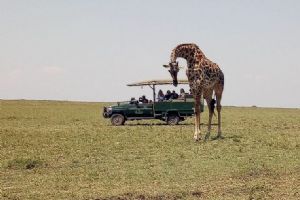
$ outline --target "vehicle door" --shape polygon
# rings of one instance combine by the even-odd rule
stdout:
[[[149,117],[153,117],[153,104],[145,104],[139,103],[137,104],[131,104],[128,106],[127,113],[127,117],[137,118],[141,118],[145,117],[145,118]]]

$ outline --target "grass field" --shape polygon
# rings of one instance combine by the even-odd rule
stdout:
[[[170,127],[159,121],[141,121],[129,122],[126,126],[118,127],[111,126],[110,121],[102,118],[101,114],[104,103],[58,102],[52,101],[1,101],[0,102],[0,127],[1,151],[0,160],[0,199],[89,199],[93,200],[112,199],[293,199],[300,199],[300,109],[243,108],[235,107],[223,107],[223,129],[224,139],[197,143],[193,141],[193,120],[190,119],[177,126]],[[207,123],[207,112],[203,112],[202,122]],[[216,134],[216,126],[213,126],[212,137]],[[203,134],[208,127],[202,124]]]

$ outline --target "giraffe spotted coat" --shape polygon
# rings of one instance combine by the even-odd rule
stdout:
[[[177,46],[172,50],[171,57],[169,65],[163,65],[166,67],[171,69],[169,71],[173,79],[173,84],[177,87],[177,74],[179,70],[178,64],[176,61],[177,58],[184,58],[187,62],[187,67],[186,74],[188,78],[190,88],[195,100],[195,132],[194,137],[196,140],[201,139],[200,126],[200,108],[199,110],[201,95],[205,98],[208,106],[209,112],[208,132],[205,138],[207,139],[209,137],[211,128],[211,124],[213,113],[213,109],[211,105],[213,92],[215,93],[216,97],[218,116],[218,133],[217,137],[220,138],[221,136],[221,100],[224,87],[224,75],[222,71],[217,64],[209,60],[200,49],[196,44],[190,43],[188,44],[181,44]]]

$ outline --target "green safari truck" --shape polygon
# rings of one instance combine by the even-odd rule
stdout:
[[[111,118],[111,123],[116,126],[123,125],[128,120],[156,119],[164,121],[169,125],[175,125],[189,117],[194,116],[194,100],[192,95],[187,94],[182,98],[160,101],[156,101],[156,94],[155,90],[157,85],[169,85],[173,84],[172,80],[152,80],[150,81],[146,81],[129,84],[126,86],[149,86],[153,91],[153,101],[150,100],[147,104],[134,99],[133,97],[131,101],[119,102],[115,105],[104,107],[103,112],[103,118]],[[177,84],[188,84],[188,80],[179,80]],[[203,98],[202,97],[200,108],[201,112],[205,111],[204,110]]]

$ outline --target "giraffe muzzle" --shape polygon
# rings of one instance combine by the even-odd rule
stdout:
[[[178,84],[178,81],[177,80],[173,80],[173,84],[176,88]]]

